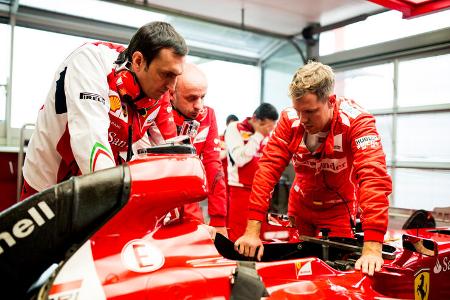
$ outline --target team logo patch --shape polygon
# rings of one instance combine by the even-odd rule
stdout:
[[[110,107],[111,111],[115,112],[119,109],[121,108],[121,102],[118,96],[112,95],[113,96],[109,96],[110,103]]]
[[[380,140],[378,136],[376,135],[367,135],[369,136],[365,136],[355,139],[355,143],[356,143],[358,149],[364,150],[367,148],[378,148],[380,145]]]
[[[159,269],[164,265],[165,259],[163,254],[158,248],[148,241],[140,239],[129,241],[122,250],[121,255],[121,260],[125,267],[132,271],[142,273],[155,271]]]
[[[89,100],[99,102],[103,104],[104,105],[106,104],[105,99],[101,96],[97,94],[85,92],[81,92],[79,97],[81,101],[82,100]]]
[[[415,300],[427,300],[429,295],[430,285],[430,276],[429,269],[423,269],[416,273],[414,281],[414,290]]]
[[[297,280],[300,276],[312,275],[311,261],[298,261],[296,262],[295,263],[295,268]]]

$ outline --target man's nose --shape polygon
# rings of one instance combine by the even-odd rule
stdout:
[[[174,91],[175,89],[176,84],[177,80],[176,77],[172,79],[168,79],[166,83],[166,86],[169,91]]]
[[[193,106],[195,110],[201,110],[203,108],[202,99],[198,98],[200,99],[198,99],[194,102],[194,106]]]
[[[305,114],[299,114],[301,124],[304,124],[308,122],[308,119]]]

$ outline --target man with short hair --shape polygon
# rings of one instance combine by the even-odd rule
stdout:
[[[110,43],[100,42],[84,44],[69,55],[58,69],[52,86],[45,103],[39,112],[35,130],[29,144],[23,171],[25,181],[22,195],[22,199],[76,175],[84,174],[111,167],[131,159],[133,152],[133,145],[144,137],[152,126],[157,126],[162,140],[176,136],[176,129],[169,111],[169,89],[173,89],[177,78],[182,73],[184,60],[188,50],[184,40],[169,23],[153,22],[143,26],[133,35],[128,48]]]
[[[171,100],[175,122],[179,132],[185,122],[199,122],[199,127],[195,135],[191,137],[192,141],[197,153],[201,159],[206,171],[209,190],[208,197],[208,205],[209,225],[215,227],[217,232],[227,236],[226,222],[227,208],[227,203],[226,190],[222,165],[219,157],[220,151],[219,138],[215,114],[212,108],[204,105],[204,98],[207,92],[207,80],[205,75],[195,64],[185,63],[183,74],[179,77]],[[183,206],[185,213],[202,221],[204,220],[200,207],[198,203],[194,203]]]
[[[259,236],[261,223],[267,213],[270,194],[291,158],[297,175],[292,186],[289,199],[289,214],[296,216],[296,225],[301,235],[317,236],[321,228],[329,228],[330,236],[353,237],[353,227],[358,205],[361,209],[361,217],[364,234],[364,243],[362,253],[354,267],[371,276],[383,266],[382,251],[382,242],[387,229],[388,215],[388,197],[392,189],[391,179],[387,172],[385,157],[378,132],[375,126],[375,118],[353,101],[342,97],[338,98],[333,94],[334,82],[334,73],[330,67],[317,62],[310,62],[297,71],[289,87],[293,107],[285,109],[259,163],[259,169],[255,176],[250,202],[249,217],[245,234],[236,241],[235,248],[242,254],[261,259],[264,250]]]
[[[255,111],[252,117],[247,118],[241,122],[231,122],[226,130],[225,137],[225,141],[228,152],[228,167],[229,202],[228,221],[229,235],[230,239],[234,241],[244,233],[247,220],[247,211],[252,184],[255,173],[258,167],[258,162],[269,135],[273,129],[278,118],[278,113],[275,107],[269,103],[262,103]]]

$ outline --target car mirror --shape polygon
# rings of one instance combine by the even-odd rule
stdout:
[[[429,256],[437,256],[438,252],[437,250],[438,248],[436,242],[432,241],[433,240],[425,239],[420,237],[404,234],[402,238],[403,242],[403,248],[411,251],[423,254]]]

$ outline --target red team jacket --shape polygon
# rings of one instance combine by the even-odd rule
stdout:
[[[126,159],[128,147],[133,147],[135,153],[138,148],[147,147],[155,140],[162,141],[176,136],[176,129],[170,110],[170,103],[168,93],[156,100],[145,97],[132,104],[122,98],[123,94],[139,95],[140,90],[138,84],[131,87],[126,81],[132,76],[130,72],[120,73],[124,68],[115,63],[120,52],[124,50],[123,46],[99,42],[85,44],[74,51],[61,65],[55,76],[55,80],[44,105],[39,112],[35,130],[29,144],[23,172],[26,183],[35,190],[40,191],[71,177],[115,166]],[[147,133],[153,128],[151,136]],[[131,132],[131,140],[128,139]]]
[[[205,106],[203,111],[196,119],[200,124],[197,135],[193,138],[193,144],[196,149],[197,154],[201,159],[206,172],[209,190],[208,197],[208,212],[210,219],[210,226],[221,227],[226,226],[227,205],[226,190],[224,175],[220,158],[220,142],[215,114],[212,108]],[[180,129],[185,119],[177,110],[173,109],[174,120],[178,128]],[[200,219],[204,219],[200,216],[196,216]],[[199,204],[195,203],[196,207]]]
[[[268,200],[273,187],[278,181],[285,167],[292,158],[296,173],[296,181],[291,190],[291,195],[296,194],[293,189],[297,186],[297,202],[290,199],[290,212],[294,213],[300,201],[304,207],[312,209],[319,207],[326,215],[326,209],[344,200],[352,206],[358,202],[361,209],[361,219],[363,226],[365,240],[382,242],[387,228],[388,218],[388,197],[392,189],[391,179],[386,170],[385,155],[382,149],[379,135],[375,127],[375,119],[354,102],[343,97],[335,101],[333,118],[330,131],[324,143],[312,154],[306,147],[305,142],[306,132],[295,109],[289,108],[284,110],[275,130],[270,139],[259,162],[259,169],[255,176],[250,202],[249,219],[263,220],[268,208]],[[307,211],[297,212],[301,216],[307,218]]]

